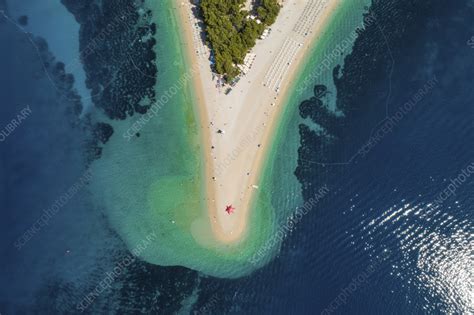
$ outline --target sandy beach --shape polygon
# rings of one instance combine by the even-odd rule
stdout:
[[[250,53],[255,56],[251,68],[232,89],[227,95],[226,88],[218,88],[209,63],[209,50],[202,42],[199,28],[192,12],[193,5],[188,2],[177,1],[179,19],[182,24],[189,62],[193,68],[198,70],[193,77],[193,83],[200,119],[206,168],[205,168],[208,214],[214,235],[217,240],[227,244],[240,241],[245,235],[247,218],[250,211],[253,193],[259,189],[258,184],[264,162],[282,111],[282,104],[301,67],[304,56],[317,42],[327,23],[340,4],[341,0],[286,0],[275,23],[271,27],[270,34],[263,40],[259,40]],[[225,210],[227,205],[232,205],[235,209],[234,213],[228,214]]]

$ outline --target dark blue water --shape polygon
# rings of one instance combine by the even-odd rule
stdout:
[[[302,184],[305,201],[313,197],[325,183],[331,191],[302,221],[293,235],[287,240],[279,257],[268,267],[228,290],[238,294],[225,300],[231,311],[258,314],[267,313],[290,314],[467,314],[473,312],[472,295],[474,232],[474,178],[471,174],[474,158],[474,93],[470,83],[474,78],[474,51],[467,43],[474,33],[474,5],[472,1],[375,1],[370,11],[378,20],[361,35],[342,67],[334,72],[337,91],[326,91],[337,96],[337,105],[344,117],[334,116],[325,106],[328,97],[323,86],[317,86],[314,98],[302,103],[300,109],[303,118],[310,118],[324,129],[325,134],[311,131],[310,127],[300,125],[301,145],[299,152],[299,165],[295,173]]]
[[[321,135],[302,125],[293,127],[300,133],[299,165],[295,172],[307,201],[324,184],[331,190],[299,223],[295,232],[286,239],[280,255],[266,267],[245,278],[233,280],[207,278],[193,271],[177,267],[165,268],[136,261],[84,312],[92,314],[171,314],[180,313],[219,314],[465,314],[473,313],[472,294],[474,235],[474,177],[469,168],[474,162],[474,49],[470,43],[474,33],[474,1],[398,1],[374,1],[371,11],[377,19],[358,39],[353,51],[334,73],[337,91],[327,91],[336,96],[338,108],[345,116],[336,117],[324,107],[327,101],[323,87],[318,87],[314,98],[300,104],[300,114],[323,127],[327,134]],[[0,17],[0,128],[4,128],[28,105],[32,112],[0,144],[0,202],[2,214],[0,222],[0,314],[78,314],[77,305],[127,253],[121,241],[109,227],[101,209],[90,203],[86,186],[69,198],[47,226],[42,227],[18,250],[14,242],[61,196],[84,176],[90,159],[100,157],[100,145],[97,140],[110,132],[106,126],[92,126],[87,117],[77,118],[81,107],[71,79],[42,41],[26,36]],[[103,108],[110,98],[124,96],[111,88],[93,99],[96,106],[115,118],[139,108]],[[71,1],[70,8],[79,18],[81,12],[88,12],[87,29],[93,35],[101,28],[93,5],[73,6]],[[109,77],[104,61],[92,55],[85,66],[90,81],[96,72]],[[155,58],[147,51],[137,50],[145,62]],[[124,77],[114,88],[137,80]],[[100,14],[106,15],[111,6],[104,6]],[[400,116],[389,125],[387,118]],[[87,40],[87,32],[82,32],[81,40]],[[401,109],[407,101],[411,110]],[[114,39],[109,45],[122,43]],[[119,63],[113,55],[109,61]]]
[[[63,72],[62,63],[51,54],[44,40],[22,32],[12,23],[0,16],[0,125],[3,131],[11,129],[1,137],[0,150],[0,176],[1,180],[0,199],[1,210],[0,229],[1,233],[0,244],[1,261],[0,266],[0,313],[5,314],[29,314],[35,313],[47,314],[52,309],[65,309],[69,303],[54,303],[55,296],[45,292],[60,292],[81,277],[85,277],[97,261],[87,257],[98,257],[98,249],[103,248],[106,243],[113,244],[110,231],[101,226],[100,214],[87,205],[86,191],[83,185],[56,208],[55,214],[48,218],[48,224],[37,224],[46,209],[50,208],[74,185],[79,182],[87,167],[87,144],[90,139],[86,120],[78,121],[77,114],[80,110],[80,101],[73,88],[73,77]],[[13,129],[7,127],[14,119],[18,122]],[[22,120],[17,117],[26,112]]]
[[[474,178],[469,171],[474,163],[474,93],[470,85],[474,77],[474,51],[467,43],[474,32],[474,10],[472,2],[410,1],[376,1],[371,9],[378,22],[367,29],[357,42],[352,54],[346,58],[342,71],[335,73],[337,92],[338,109],[344,113],[344,118],[335,118],[324,108],[325,96],[300,104],[301,113],[322,126],[328,134],[323,136],[300,125],[302,145],[299,152],[300,161],[296,174],[303,185],[305,199],[312,197],[322,184],[327,183],[331,193],[303,223],[300,232],[290,240],[275,267],[278,271],[277,280],[268,285],[272,303],[265,303],[257,309],[267,312],[304,312],[332,314],[472,313],[472,275],[474,241],[473,206]],[[397,114],[403,118],[387,126],[391,131],[380,131],[386,119]],[[456,177],[455,193],[450,195],[443,192]],[[409,100],[412,104],[409,111],[399,109]],[[415,96],[420,88],[428,90],[421,98]],[[372,144],[366,145],[372,136]]]

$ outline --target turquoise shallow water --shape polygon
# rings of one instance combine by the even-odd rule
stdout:
[[[293,127],[299,120],[296,106],[304,95],[299,92],[309,90],[311,85],[303,86],[301,81],[308,75],[304,70],[285,101],[285,109],[274,137],[274,142],[266,161],[258,192],[254,198],[246,234],[241,242],[231,245],[224,245],[216,241],[212,236],[206,209],[206,194],[203,182],[202,150],[191,81],[192,72],[184,57],[185,45],[180,38],[179,26],[172,2],[151,3],[157,27],[155,52],[157,56],[158,79],[155,90],[158,102],[150,114],[132,117],[124,121],[109,121],[115,132],[105,147],[101,158],[92,165],[93,180],[92,185],[98,204],[102,204],[113,226],[132,251],[150,233],[157,232],[160,240],[144,250],[140,257],[148,262],[161,265],[182,265],[217,277],[237,277],[247,274],[266,263],[278,253],[283,237],[282,227],[301,203],[300,186],[293,174],[296,167],[299,138]],[[361,8],[354,10],[354,4],[346,7],[342,6],[306,62],[312,64],[319,62],[321,56],[339,42],[346,32],[360,20]],[[290,152],[289,156],[282,152]]]
[[[298,124],[308,122],[300,117],[298,106],[302,101],[314,95],[313,87],[315,83],[334,86],[332,70],[336,65],[343,63],[343,59],[351,50],[354,38],[350,33],[362,25],[361,17],[370,1],[365,0],[342,4],[317,42],[312,49],[305,57],[304,64],[285,101],[285,108],[275,135],[275,140],[265,168],[264,177],[265,185],[271,187],[272,203],[277,210],[279,217],[280,224],[285,221],[288,216],[295,208],[303,203],[301,195],[301,185],[293,174],[298,164],[298,149],[300,145],[300,137],[298,131]],[[337,50],[343,41],[348,41],[349,45],[343,50]],[[336,98],[334,94],[330,106],[335,106]],[[335,51],[342,51],[335,55]]]

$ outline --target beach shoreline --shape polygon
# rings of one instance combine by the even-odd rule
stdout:
[[[235,244],[244,239],[247,231],[247,221],[258,185],[280,120],[292,86],[305,61],[305,54],[312,49],[328,24],[329,20],[341,5],[341,0],[320,1],[315,4],[323,6],[315,21],[311,26],[298,24],[309,5],[297,0],[290,1],[284,5],[272,29],[274,36],[258,42],[252,51],[257,53],[255,65],[245,77],[238,84],[233,90],[234,95],[224,95],[215,87],[208,61],[203,56],[202,47],[197,47],[195,26],[190,16],[192,4],[182,2],[176,3],[178,22],[183,33],[186,49],[185,55],[193,69],[196,65],[198,70],[191,80],[200,123],[203,154],[205,161],[204,179],[208,216],[213,236],[220,244]],[[223,211],[228,204],[233,204],[237,211],[231,215]],[[298,37],[298,33],[293,34],[298,27],[311,30]],[[277,69],[273,64],[279,62],[284,65]],[[224,134],[215,132],[222,129]],[[271,90],[270,85],[277,88]],[[241,92],[237,95],[239,87]]]

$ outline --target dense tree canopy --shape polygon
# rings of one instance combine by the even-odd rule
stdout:
[[[262,34],[265,27],[273,24],[279,12],[280,7],[276,0],[260,0],[255,10],[257,17],[262,23],[258,24],[256,20],[249,18],[250,14],[248,11],[242,9],[245,0],[201,0],[201,7],[206,27],[207,37],[215,55],[215,72],[226,75],[228,81],[232,79],[239,74],[239,69],[234,65],[242,64],[246,54],[255,44],[257,38]]]

